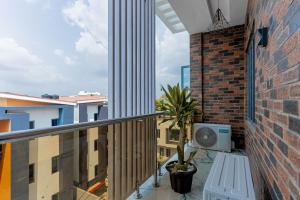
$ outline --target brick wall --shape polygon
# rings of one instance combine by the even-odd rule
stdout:
[[[198,100],[200,105],[195,119],[196,122],[219,123],[232,125],[232,130],[233,134],[232,138],[235,142],[237,148],[243,148],[244,144],[244,107],[245,85],[245,73],[244,50],[244,25],[241,25],[214,32],[206,33],[200,33],[191,35],[190,40],[191,64],[191,87],[192,97]],[[202,110],[204,114],[202,118],[199,114]]]
[[[299,0],[254,0],[249,2],[248,9],[248,18],[246,26],[246,45],[252,30],[255,34],[258,28],[264,26],[269,27],[269,35],[268,46],[265,48],[256,46],[260,37],[256,34],[255,38],[256,44],[255,48],[256,54],[256,124],[246,123],[246,151],[250,159],[251,167],[257,199],[267,199],[269,194],[273,199],[300,200],[300,113],[299,111],[300,89],[300,9]]]

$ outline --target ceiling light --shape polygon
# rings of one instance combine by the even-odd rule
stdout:
[[[228,27],[229,25],[229,23],[224,16],[224,15],[219,7],[219,0],[218,1],[218,8],[213,18],[212,23],[208,28],[208,31],[213,31],[223,29]]]

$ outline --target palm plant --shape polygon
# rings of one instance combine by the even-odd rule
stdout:
[[[194,111],[197,105],[196,101],[189,96],[191,96],[190,92],[186,89],[181,90],[181,89],[178,83],[177,85],[173,86],[168,85],[166,90],[163,86],[162,88],[165,98],[162,99],[163,103],[160,102],[161,107],[159,108],[166,113],[166,117],[161,123],[168,122],[166,121],[171,121],[170,130],[176,125],[180,128],[179,143],[177,147],[178,158],[178,162],[172,166],[172,172],[183,171],[187,171],[189,165],[193,157],[195,156],[196,152],[191,152],[188,159],[185,162],[184,157],[184,147],[186,143],[187,137],[187,126],[191,124],[191,119]]]
[[[159,111],[164,111],[165,109],[165,96],[162,96],[158,99],[157,98],[155,102],[156,108],[156,110]]]

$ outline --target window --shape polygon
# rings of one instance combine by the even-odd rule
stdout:
[[[51,121],[52,126],[58,126],[59,124],[59,119],[52,119],[52,123]]]
[[[98,151],[98,140],[94,140],[94,151]]]
[[[170,149],[166,149],[166,156],[169,157],[170,157]]]
[[[30,164],[29,167],[29,184],[33,183],[34,181],[34,164]]]
[[[98,119],[98,113],[94,113],[94,121],[97,121]]]
[[[95,165],[95,177],[99,176],[98,175],[98,165]]]
[[[178,129],[173,129],[169,130],[170,129],[167,130],[168,140],[177,141],[179,141],[180,130]]]
[[[55,193],[57,194],[53,194],[51,200],[59,200],[59,193]]]
[[[3,147],[0,143],[0,160],[1,162],[3,151]]]
[[[160,148],[160,156],[164,156],[164,148]]]
[[[250,42],[247,51],[247,79],[248,83],[247,105],[247,117],[249,121],[254,122],[255,122],[255,41],[253,36],[250,40]]]
[[[188,66],[182,66],[181,69],[181,87],[182,89],[187,88],[189,91],[190,89],[190,67]]]
[[[160,138],[160,129],[157,129],[157,138]]]
[[[30,121],[29,124],[29,129],[35,129],[35,121]]]
[[[58,172],[59,164],[59,156],[54,156],[56,157],[52,157],[52,174]]]

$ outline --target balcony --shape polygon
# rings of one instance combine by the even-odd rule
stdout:
[[[1,133],[0,137],[1,151],[1,180],[0,178],[1,199],[76,199],[80,200],[85,199],[124,199],[134,192],[138,184],[142,184],[150,177],[155,174],[156,160],[156,119],[161,113],[132,117],[59,126],[51,128],[29,130],[5,133]]]
[[[135,199],[139,191],[143,199],[202,199],[203,187],[214,161],[215,151],[199,150],[193,162],[198,168],[191,193],[182,195],[173,192],[170,187],[169,178],[164,166],[157,170],[158,154],[169,154],[174,160],[177,156],[158,149],[157,138],[158,118],[163,113],[149,114],[155,112],[155,33],[154,0],[134,1],[110,0],[110,40],[109,107],[111,120],[82,123],[43,129],[19,131],[0,134],[0,156],[1,160],[0,199],[79,199]],[[173,33],[188,31],[190,38],[190,89],[192,96],[199,104],[194,113],[193,123],[212,123],[229,124],[232,128],[232,145],[234,154],[244,154],[249,158],[256,199],[266,199],[285,200],[300,199],[300,75],[300,25],[299,21],[300,5],[299,1],[268,1],[222,0],[220,6],[231,25],[212,31],[208,31],[214,12],[219,6],[216,0],[208,1],[156,0],[157,14]],[[9,129],[10,123],[5,121],[1,128]],[[186,154],[193,149],[187,146]],[[169,145],[174,145],[172,138]]]
[[[200,150],[192,147],[187,147],[186,152],[186,157],[192,151],[196,150],[198,151],[196,155],[193,160],[193,163],[197,166],[198,170],[193,178],[193,182],[192,189],[191,193],[183,194],[175,193],[172,189],[170,185],[170,181],[169,174],[165,168],[164,164],[158,172],[158,179],[159,187],[153,187],[154,179],[153,177],[146,181],[140,188],[140,192],[145,200],[161,199],[170,200],[178,200],[182,199],[191,200],[195,200],[202,199],[204,186],[211,168],[215,156],[217,152],[208,150],[208,151],[204,150]],[[128,199],[132,200],[136,199],[136,193],[133,193]],[[177,158],[177,154],[174,154],[169,161],[176,160]],[[241,153],[235,152],[239,154]]]

